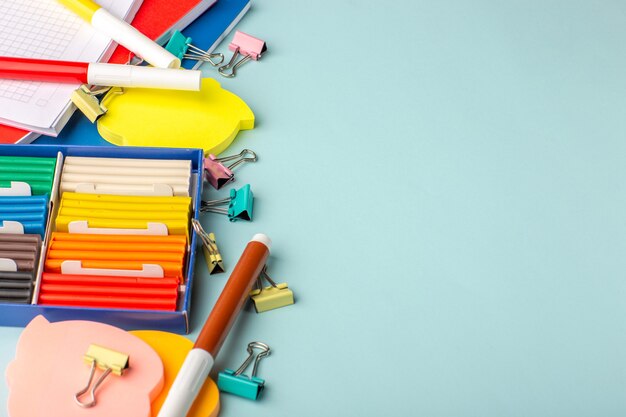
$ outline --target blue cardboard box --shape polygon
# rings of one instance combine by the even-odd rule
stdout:
[[[160,330],[184,334],[189,332],[189,320],[191,297],[193,283],[197,236],[191,227],[191,237],[186,266],[185,282],[179,291],[177,311],[160,311],[48,306],[36,304],[36,297],[33,297],[33,304],[14,304],[0,303],[0,326],[24,326],[40,313],[50,321],[75,320],[87,320],[107,323],[127,330],[140,329]],[[162,159],[175,159],[190,160],[192,168],[190,194],[192,198],[193,218],[198,218],[202,192],[203,176],[203,151],[199,149],[184,149],[129,147],[58,146],[48,145],[0,145],[0,155],[7,156],[56,157],[61,164],[65,156],[119,158]],[[58,163],[55,184],[51,193],[57,193],[58,181],[61,168]],[[51,214],[57,198],[51,195]],[[46,242],[51,229],[49,220],[46,236]],[[37,279],[41,279],[42,264]]]

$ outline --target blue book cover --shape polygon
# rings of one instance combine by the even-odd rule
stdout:
[[[193,24],[183,31],[184,35],[192,38],[192,44],[200,48],[209,52],[213,52],[222,41],[229,35],[232,30],[250,8],[250,0],[218,0],[211,8],[197,19]],[[186,68],[198,68],[203,62],[199,62],[186,60],[182,65]]]

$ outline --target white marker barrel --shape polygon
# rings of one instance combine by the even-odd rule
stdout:
[[[199,91],[201,83],[201,71],[194,70],[172,69],[159,68],[140,66],[109,64],[102,64],[94,63],[89,65],[87,77],[89,84],[104,86],[169,89]]]
[[[95,28],[104,33],[110,37],[119,44],[125,47],[155,67],[164,68],[180,68],[181,62],[177,57],[168,51],[127,23],[112,15],[103,8],[99,8],[92,16],[91,23]]]

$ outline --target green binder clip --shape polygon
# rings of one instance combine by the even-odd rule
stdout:
[[[218,387],[221,391],[253,400],[257,400],[264,388],[266,380],[256,377],[259,361],[270,354],[270,348],[267,344],[260,342],[250,342],[247,347],[248,357],[236,371],[230,369],[226,369],[218,374]],[[254,364],[251,376],[248,376],[243,373],[253,360],[254,358]],[[254,349],[262,350],[255,357]]]
[[[249,184],[247,184],[238,190],[231,189],[229,198],[218,200],[202,201],[201,206],[201,212],[212,212],[227,215],[230,221],[233,222],[239,220],[251,221],[253,216],[253,207],[254,197]],[[222,205],[228,205],[228,208],[221,208]]]
[[[187,59],[198,61],[207,62],[215,67],[221,64],[224,60],[223,54],[219,53],[210,53],[199,48],[191,44],[192,39],[183,35],[180,31],[174,31],[165,48],[168,51],[179,58],[180,60]],[[216,58],[219,58],[219,63],[212,60]]]

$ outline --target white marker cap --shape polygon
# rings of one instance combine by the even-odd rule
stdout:
[[[269,250],[271,250],[272,243],[270,238],[267,235],[263,234],[255,234],[251,240],[252,241],[253,241],[259,242],[265,245],[268,249]]]

